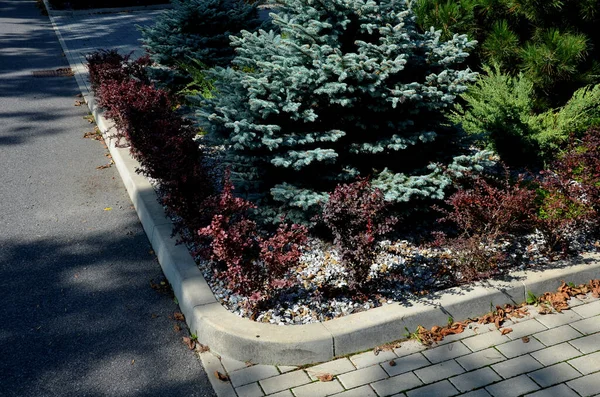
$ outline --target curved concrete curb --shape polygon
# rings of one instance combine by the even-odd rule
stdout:
[[[199,341],[219,353],[241,361],[251,360],[255,363],[297,365],[327,361],[335,357],[365,350],[403,337],[406,328],[412,331],[419,325],[427,327],[446,323],[449,317],[464,319],[489,312],[490,306],[524,302],[528,290],[536,294],[555,290],[562,280],[581,283],[600,276],[600,255],[587,255],[580,264],[540,271],[513,272],[511,281],[487,281],[473,286],[453,288],[426,298],[388,305],[323,323],[292,326],[280,326],[254,322],[231,313],[218,303],[188,251],[171,237],[172,223],[167,219],[152,187],[146,179],[135,172],[139,164],[129,156],[129,149],[117,148],[114,141],[106,136],[113,126],[104,118],[87,86],[84,75],[76,73],[77,82],[88,105],[107,141],[111,154],[165,274],[173,288],[191,331],[198,335]],[[77,66],[50,14],[50,19],[73,69]]]

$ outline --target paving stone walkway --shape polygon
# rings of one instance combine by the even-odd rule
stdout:
[[[403,342],[399,348],[376,353],[369,351],[306,368],[286,366],[254,365],[219,356],[213,352],[200,353],[207,373],[211,375],[218,371],[229,376],[231,381],[223,382],[211,376],[211,382],[219,397],[315,397],[333,395],[340,397],[439,397],[461,395],[472,397],[497,397],[524,396],[541,397],[600,396],[600,301],[589,296],[586,300],[571,299],[572,309],[556,314],[539,315],[534,307],[530,307],[531,316],[516,323],[505,324],[514,331],[503,336],[493,325],[472,325],[462,334],[449,337],[438,345],[428,348],[413,340]],[[72,65],[76,73],[85,75],[85,54],[97,49],[117,48],[124,52],[136,51],[135,55],[141,55],[139,34],[134,25],[150,24],[161,11],[142,11],[105,14],[79,14],[55,17],[54,20],[64,41],[77,65]],[[319,380],[320,375],[332,375],[332,380],[327,382]]]
[[[571,309],[558,313],[541,315],[534,306],[528,307],[529,316],[517,322],[507,321],[502,328],[511,328],[512,332],[504,335],[493,325],[472,324],[461,334],[450,336],[440,343],[429,348],[414,340],[403,341],[398,348],[378,352],[369,351],[303,369],[287,366],[254,365],[237,361],[208,352],[201,354],[207,373],[211,374],[217,371],[228,374],[231,381],[218,383],[215,388],[219,396],[257,397],[267,396],[280,397],[315,397],[332,395],[339,397],[443,397],[459,395],[474,397],[515,397],[520,396],[543,397],[600,396],[600,301],[589,296],[582,300],[573,298],[570,302]],[[327,382],[320,381],[317,376],[332,375],[333,379]]]

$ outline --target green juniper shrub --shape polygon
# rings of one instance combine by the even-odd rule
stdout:
[[[324,207],[322,217],[323,221],[333,234],[335,244],[339,252],[343,264],[349,272],[349,287],[354,288],[360,288],[365,286],[367,282],[371,265],[374,263],[377,239],[391,231],[397,219],[387,213],[388,204],[384,200],[382,191],[372,187],[368,179],[364,178],[350,184],[338,185],[331,194],[327,203]]]
[[[576,91],[571,98],[564,106],[541,113],[536,113],[533,104],[534,95],[532,82],[522,74],[513,77],[500,71],[498,66],[493,67],[483,66],[484,72],[461,98],[463,103],[455,106],[448,116],[449,120],[462,126],[465,131],[479,140],[481,146],[495,151],[506,164],[517,167],[529,166],[534,167],[544,163],[549,164],[565,145],[571,133],[581,136],[588,127],[600,124],[600,85],[583,87]]]
[[[225,161],[232,166],[232,178],[242,193],[258,204],[262,219],[277,221],[284,212],[293,222],[306,222],[317,213],[337,184],[350,182],[361,176],[372,175],[372,184],[382,190],[387,202],[406,202],[442,198],[451,181],[443,170],[469,163],[471,168],[479,167],[477,161],[471,162],[460,131],[450,126],[439,126],[444,118],[442,113],[466,87],[475,75],[461,64],[474,44],[464,36],[456,36],[448,41],[440,41],[438,32],[419,33],[407,1],[334,0],[325,2],[310,0],[282,0],[272,20],[278,31],[242,32],[241,37],[231,38],[237,54],[232,67],[217,69],[213,74],[218,96],[203,103],[197,114],[208,132],[207,139],[215,145],[223,145],[228,149]]]

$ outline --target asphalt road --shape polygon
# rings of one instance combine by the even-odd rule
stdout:
[[[197,357],[181,343],[185,331],[176,332],[171,314],[179,309],[170,295],[152,289],[149,282],[161,280],[162,273],[115,168],[96,169],[108,163],[102,143],[82,137],[93,128],[85,119],[87,107],[75,106],[78,90],[73,77],[32,77],[32,71],[69,67],[47,17],[42,15],[33,1],[0,0],[0,396],[215,396]]]

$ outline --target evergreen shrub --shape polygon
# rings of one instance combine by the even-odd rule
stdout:
[[[406,1],[336,0],[325,2],[310,0],[282,0],[272,20],[278,31],[242,32],[241,37],[232,37],[232,44],[238,53],[231,68],[216,70],[213,74],[219,94],[197,112],[213,143],[228,148],[226,160],[232,167],[232,178],[241,193],[258,204],[263,218],[277,221],[284,212],[291,220],[305,222],[317,213],[337,184],[350,182],[361,176],[372,175],[372,184],[382,191],[386,200],[392,202],[407,202],[419,199],[440,199],[450,182],[445,169],[474,169],[478,162],[467,156],[459,131],[443,124],[442,111],[449,107],[476,74],[461,66],[474,44],[464,36],[456,36],[448,41],[441,41],[439,32],[418,33],[413,15]]]

